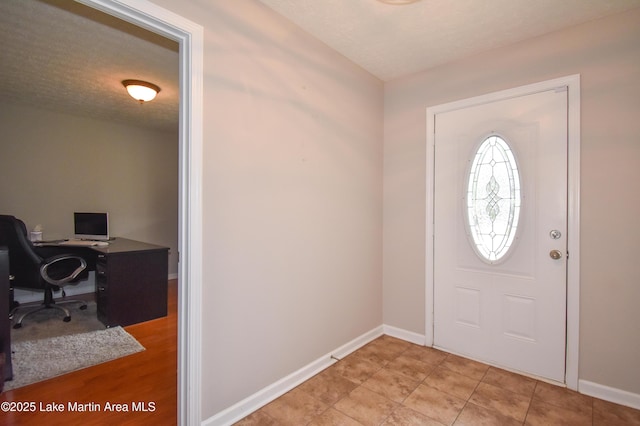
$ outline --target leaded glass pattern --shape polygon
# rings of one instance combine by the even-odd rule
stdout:
[[[507,254],[514,241],[517,229],[521,205],[521,186],[518,168],[514,155],[506,141],[498,135],[492,135],[485,139],[475,153],[468,177],[468,184],[466,201],[468,226],[473,246],[478,255],[485,261],[491,263],[497,262]]]

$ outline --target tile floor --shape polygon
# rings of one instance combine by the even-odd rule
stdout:
[[[382,336],[240,421],[235,425],[314,425],[418,425],[422,426],[461,425],[583,425],[606,426],[640,425],[640,411],[603,401],[552,385],[437,350],[412,344],[389,336]]]

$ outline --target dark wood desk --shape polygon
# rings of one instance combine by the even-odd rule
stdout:
[[[166,316],[168,299],[168,248],[122,238],[116,238],[106,247],[90,247],[97,253],[96,266],[96,298],[98,319],[107,326],[124,326]]]
[[[96,298],[98,319],[108,327],[115,326],[124,326],[167,316],[168,290],[168,248],[160,246],[118,237],[109,241],[108,247],[93,246],[89,247],[65,246],[46,244],[39,249],[50,252],[69,252],[78,254],[87,260],[89,270],[96,270]]]
[[[0,247],[0,293],[3,297],[0,297],[0,352],[4,357],[4,362],[0,362],[3,368],[0,372],[0,378],[5,379],[0,381],[0,390],[1,392],[5,380],[11,380],[13,376],[12,371],[11,346],[11,333],[9,313],[10,309],[10,275],[8,251],[6,247]]]

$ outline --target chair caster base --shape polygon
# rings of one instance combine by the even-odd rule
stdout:
[[[71,321],[71,317],[69,316],[67,316],[63,318],[64,323],[65,322],[69,322]]]
[[[22,326],[22,324],[20,323],[18,323],[14,325],[13,328],[16,329],[20,329]]]
[[[87,305],[82,305],[78,308],[81,310],[85,310],[87,309]]]

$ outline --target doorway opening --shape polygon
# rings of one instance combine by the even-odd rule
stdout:
[[[178,298],[178,424],[199,424],[201,420],[200,374],[201,370],[201,313],[202,275],[202,208],[201,203],[203,123],[202,93],[203,77],[203,27],[151,3],[132,0],[78,0],[83,4],[173,40],[179,43],[180,88],[179,129],[179,149],[178,278],[180,284]]]

